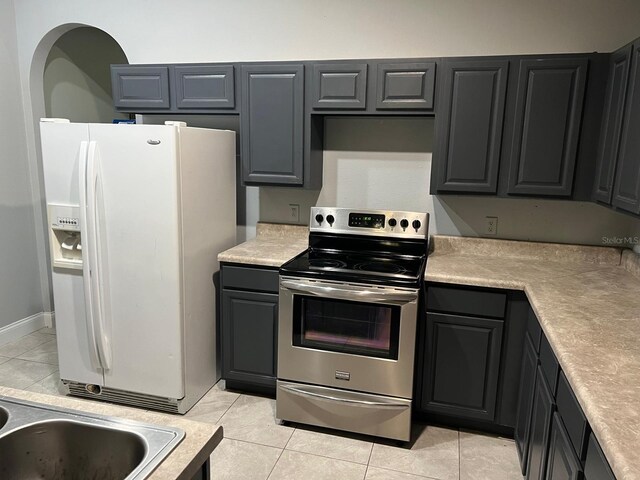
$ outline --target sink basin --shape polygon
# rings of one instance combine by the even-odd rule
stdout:
[[[82,480],[86,479],[105,480],[141,480],[147,477],[184,438],[184,432],[178,429],[153,425],[29,402],[0,396],[0,479]]]
[[[126,431],[94,426],[65,420],[56,420],[37,423],[16,430],[0,438],[0,478],[28,479],[32,478],[45,479],[124,479],[143,461],[147,450],[144,439],[136,434]]]
[[[8,419],[8,414],[6,410],[2,408],[0,408],[0,429],[7,423]]]

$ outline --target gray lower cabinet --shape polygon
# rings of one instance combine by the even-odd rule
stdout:
[[[599,444],[594,435],[592,433],[589,438],[588,447],[584,468],[584,474],[585,480],[615,480],[615,476],[611,470]]]
[[[616,52],[611,56],[601,131],[601,136],[594,185],[593,200],[609,205],[612,199],[613,185],[618,156],[628,80],[631,59],[632,45]]]
[[[173,68],[176,103],[176,109],[221,109],[234,108],[235,104],[234,79],[234,65],[178,65]]]
[[[427,317],[428,359],[428,371],[425,379],[422,410],[430,412],[488,421],[493,421],[495,417],[498,380],[500,364],[504,320],[468,317],[448,314],[428,313]]]
[[[549,442],[552,416],[555,408],[554,399],[546,380],[545,380],[542,368],[538,367],[536,375],[536,380],[532,408],[532,414],[528,452],[526,478],[528,480],[543,480],[545,477],[545,472],[547,460],[547,451]]]
[[[588,63],[587,58],[577,58],[537,59],[520,59],[513,129],[509,157],[508,194],[517,194],[539,196],[570,196],[572,191],[585,91]]]
[[[366,63],[350,64],[339,63],[335,64],[318,63],[313,65],[312,90],[312,108],[317,109],[365,109],[367,93],[367,71],[368,67]]]
[[[228,387],[275,394],[277,351],[278,300],[278,271],[246,265],[240,266],[224,264],[222,267],[221,322],[222,377],[226,381]]]
[[[640,133],[640,84],[640,40],[634,43],[631,58],[631,73],[629,81],[625,112],[623,123],[612,204],[621,209],[636,214],[640,214]]]
[[[438,114],[436,118],[436,141],[434,153],[434,174],[437,170],[436,192],[497,193],[498,175],[502,142],[503,121],[509,62],[505,60],[487,59],[489,60],[444,60],[439,74],[444,78],[440,84],[438,98]]]
[[[402,110],[433,110],[436,66],[436,62],[418,62],[416,63],[381,63],[377,64],[376,88],[376,109],[381,110],[393,109]]]
[[[548,456],[545,480],[580,480],[582,473],[580,462],[575,453],[572,446],[560,415],[557,411],[553,416],[553,421],[551,430]]]
[[[241,108],[241,156],[243,181],[248,184],[303,185],[304,81],[304,66],[300,64],[265,64],[263,65],[242,65],[241,70],[242,101]]]
[[[514,431],[514,438],[519,457],[522,474],[526,473],[532,413],[532,409],[538,363],[538,356],[534,346],[528,334],[525,337],[525,344],[523,354],[519,393],[519,401],[517,413],[516,425]]]
[[[169,66],[163,66],[111,65],[111,74],[112,91],[114,106],[118,109],[128,110],[143,109],[166,109],[170,108],[169,79]]]

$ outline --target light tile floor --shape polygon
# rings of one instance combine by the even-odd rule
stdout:
[[[224,439],[211,456],[212,480],[418,480],[522,480],[515,447],[513,440],[483,434],[418,424],[413,427],[414,440],[404,448],[380,439],[297,425],[277,425],[275,419],[275,399],[226,391],[222,382],[218,382],[186,415],[189,419],[224,426]],[[41,329],[14,342],[0,347],[0,385],[60,396],[55,330]]]

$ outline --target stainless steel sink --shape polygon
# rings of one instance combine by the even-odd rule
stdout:
[[[178,429],[162,427],[39,404],[0,396],[0,479],[57,479],[136,480],[146,478],[176,446],[184,437],[184,432]]]

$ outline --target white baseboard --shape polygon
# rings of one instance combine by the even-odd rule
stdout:
[[[51,311],[53,312],[43,312],[45,326],[49,328],[54,328],[55,326],[55,312]]]
[[[14,341],[23,336],[28,335],[46,326],[46,316],[51,314],[51,312],[41,312],[39,313],[22,319],[8,325],[0,328],[0,346]]]

